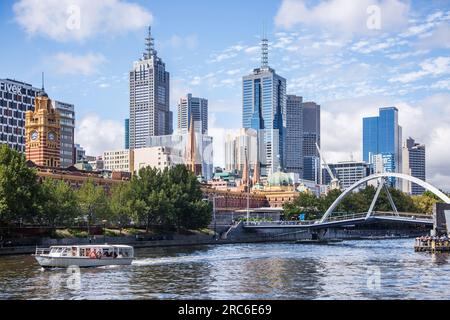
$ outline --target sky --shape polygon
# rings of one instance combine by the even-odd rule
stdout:
[[[76,105],[76,143],[80,143],[90,155],[101,155],[104,151],[124,148],[124,120],[129,114],[128,74],[134,61],[142,56],[147,26],[151,24],[157,50],[171,76],[171,108],[176,119],[177,101],[186,93],[209,99],[209,132],[214,138],[215,165],[224,166],[224,136],[238,132],[242,121],[242,77],[261,64],[259,45],[264,25],[270,42],[269,64],[288,82],[288,93],[303,96],[306,101],[314,101],[322,106],[322,148],[327,161],[361,160],[362,150],[362,117],[377,115],[379,107],[396,106],[399,110],[399,121],[403,128],[404,139],[410,136],[427,146],[427,180],[438,187],[450,192],[450,0],[425,1],[401,0],[328,0],[320,1],[286,0],[229,0],[225,1],[203,0],[15,0],[0,1],[0,78],[12,78],[41,87],[41,72],[45,72],[45,88],[51,98]]]

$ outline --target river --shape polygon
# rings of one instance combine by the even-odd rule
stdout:
[[[259,300],[272,299],[450,299],[450,266],[447,254],[414,253],[412,239],[376,241],[348,241],[331,245],[312,245],[288,243],[246,244],[148,249],[136,250],[137,259],[132,266],[84,269],[78,274],[69,274],[64,270],[43,271],[30,256],[16,256],[0,257],[0,299],[255,299]]]

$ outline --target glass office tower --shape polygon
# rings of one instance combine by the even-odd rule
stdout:
[[[284,146],[286,123],[286,79],[278,75],[273,68],[268,67],[268,49],[267,39],[263,39],[262,44],[262,67],[253,70],[253,73],[243,78],[243,128],[256,130],[258,134],[259,161],[261,165],[261,176],[267,176],[279,170],[284,170]]]
[[[402,172],[402,128],[398,123],[398,109],[394,107],[389,107],[385,108],[380,108],[378,117],[363,118],[363,160],[373,165],[375,163],[374,156],[383,159],[383,167],[381,170],[379,165],[377,171],[392,172]],[[391,186],[399,187],[398,182],[393,178],[389,179]]]

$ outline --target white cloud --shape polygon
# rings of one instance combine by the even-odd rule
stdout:
[[[173,35],[168,41],[162,43],[162,47],[163,46],[167,45],[175,49],[183,48],[186,49],[193,50],[197,48],[198,46],[198,36],[194,34],[186,36]]]
[[[389,79],[389,82],[394,82],[407,83],[416,81],[424,77],[429,76],[439,76],[447,74],[450,74],[450,57],[438,57],[433,59],[428,59],[424,61],[420,64],[421,70],[416,71],[399,75],[399,76]]]
[[[351,34],[370,34],[373,30],[367,29],[367,22],[370,16],[367,11],[370,6],[376,5],[380,8],[381,18],[381,31],[386,31],[391,32],[403,28],[407,23],[409,12],[409,4],[399,0],[331,0],[323,1],[313,6],[308,6],[305,0],[283,0],[280,8],[275,18],[275,22],[278,27],[291,28],[299,24],[315,27],[326,28],[333,32]]]
[[[76,143],[80,144],[85,149],[87,154],[93,156],[97,156],[102,155],[104,151],[118,150],[124,148],[124,128],[121,122],[105,119],[95,114],[91,114],[81,119],[77,125],[75,136]]]
[[[58,53],[52,57],[51,63],[55,69],[57,73],[64,74],[75,75],[79,74],[87,76],[97,73],[101,65],[106,62],[105,57],[101,54],[90,53],[85,55],[75,55],[71,53]]]
[[[111,36],[125,33],[129,31],[138,30],[152,23],[153,17],[151,13],[140,5],[126,1],[118,0],[19,0],[13,7],[16,22],[31,36],[44,36],[54,40],[65,42],[72,40],[81,41],[92,38],[98,34],[105,34]]]
[[[450,48],[450,23],[443,23],[438,26],[431,32],[421,38],[418,44],[418,47],[423,48],[427,48],[431,49],[438,48]]]

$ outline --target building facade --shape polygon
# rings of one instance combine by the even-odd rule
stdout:
[[[52,107],[58,111],[60,115],[61,135],[61,155],[60,164],[62,168],[67,168],[71,166],[76,162],[73,161],[74,155],[74,147],[75,125],[75,108],[73,104],[64,103],[59,101],[52,100]]]
[[[186,97],[181,98],[178,104],[178,114],[177,127],[180,134],[187,133],[190,129],[191,120],[193,120],[196,124],[200,124],[202,133],[207,135],[208,131],[208,99],[193,97],[192,94],[187,94]]]
[[[25,136],[25,115],[27,111],[33,111],[35,102],[36,93],[41,90],[29,84],[9,79],[0,79],[0,143],[5,144],[18,151],[24,153],[26,141]]]
[[[143,56],[139,61],[134,62],[133,69],[130,73],[130,107],[129,130],[129,140],[130,148],[132,149],[145,147],[147,138],[153,136],[159,136],[172,134],[173,130],[173,117],[169,106],[170,76],[165,67],[165,63],[158,57],[157,52],[154,48],[154,40],[151,35],[151,28],[149,28],[149,34],[146,40],[146,51]]]
[[[283,169],[285,164],[284,153],[284,148],[286,125],[286,79],[278,75],[273,68],[268,67],[268,39],[262,39],[262,56],[261,67],[254,69],[252,74],[243,77],[243,128],[256,130],[258,133],[259,160],[261,169],[261,175],[266,176]]]
[[[60,115],[58,111],[52,106],[52,102],[43,90],[38,93],[35,99],[35,106],[34,111],[27,111],[26,114],[25,124],[26,138],[26,157],[28,161],[31,161],[38,166],[41,166],[53,168],[59,168],[61,163],[61,132]]]
[[[241,129],[238,135],[231,135],[227,136],[225,144],[225,150],[226,170],[232,172],[238,172],[242,175],[246,162],[246,158],[248,161],[248,165],[251,172],[254,171],[256,164],[258,160],[258,135],[256,131],[251,129]]]
[[[149,167],[154,168],[161,170],[175,166],[177,163],[177,161],[173,161],[172,158],[173,150],[167,147],[151,147],[149,148],[143,148],[135,149],[131,152],[133,153],[132,161],[130,164],[130,169],[132,173],[138,174],[139,170]],[[174,158],[176,159],[176,155]]]
[[[286,125],[285,157],[285,170],[290,173],[296,173],[303,177],[303,105],[302,107],[303,98],[295,95],[287,95],[287,102]]]
[[[380,108],[378,117],[369,117],[363,119],[363,160],[375,167],[375,163],[379,167],[373,171],[396,172],[398,173],[402,172],[402,129],[398,122],[398,109],[394,107]],[[400,187],[399,182],[394,178],[390,178],[389,182],[392,187]],[[383,169],[379,168],[381,164],[385,167]]]
[[[415,140],[410,137],[406,141],[403,147],[403,173],[407,174],[422,180],[422,181],[426,181],[426,149],[425,145],[417,143]],[[408,181],[403,180],[403,191],[409,194],[414,195],[421,195],[425,192],[424,188]]]
[[[302,102],[303,120],[303,143],[302,147],[303,151],[303,179],[321,184],[320,182],[321,176],[321,169],[320,156],[318,151],[316,145],[321,146],[321,106],[313,102]]]
[[[107,171],[118,172],[131,172],[130,165],[131,161],[133,161],[132,157],[133,153],[132,151],[128,149],[123,150],[109,151],[103,153],[103,169]]]
[[[335,176],[339,181],[341,189],[344,190],[348,188],[357,182],[366,177],[370,175],[370,169],[369,164],[363,161],[346,161],[344,162],[332,163],[328,164],[331,170]],[[331,182],[331,178],[327,170],[323,170],[324,178],[323,183],[329,185]]]
[[[196,129],[195,134],[176,134],[165,136],[149,137],[147,140],[147,148],[161,148],[161,152],[168,153],[168,158],[161,157],[161,166],[185,165],[191,168],[193,163],[196,172],[204,181],[208,181],[212,179],[214,173],[213,158],[213,138],[205,135],[201,134],[199,125],[193,125]],[[138,164],[138,160],[135,152],[135,158],[134,162]]]

